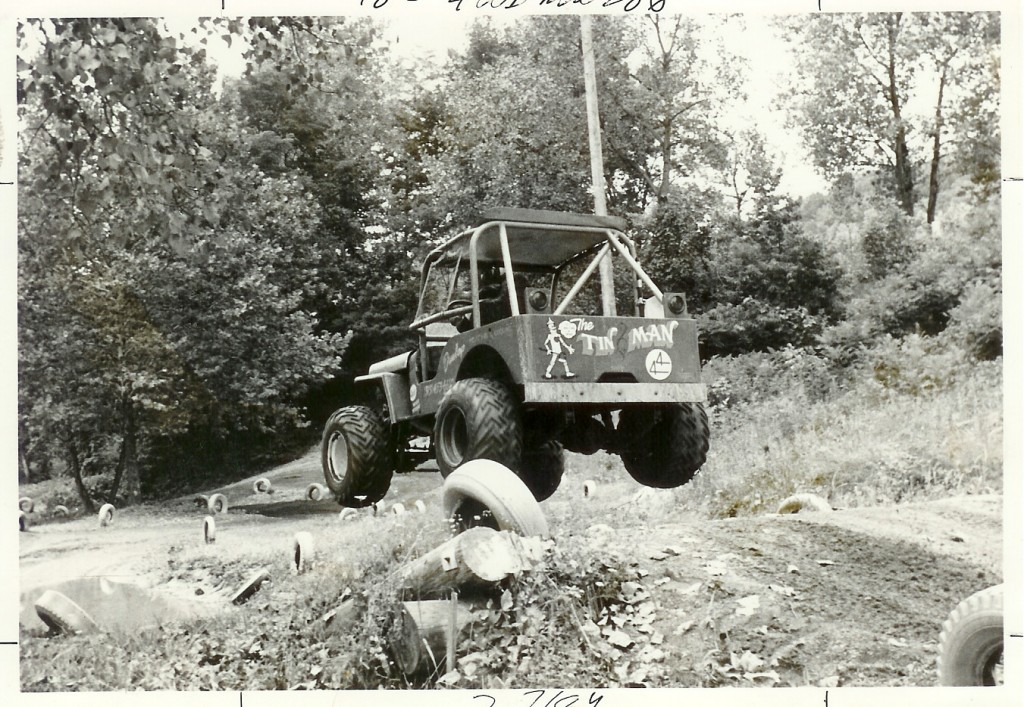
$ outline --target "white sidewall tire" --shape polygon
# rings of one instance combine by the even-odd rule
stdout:
[[[310,569],[313,563],[315,548],[313,536],[309,532],[303,531],[295,534],[292,549],[292,567],[296,572],[300,574]]]
[[[597,485],[595,481],[591,480],[586,480],[583,485],[583,494],[584,498],[590,499],[594,497],[597,491]]]
[[[524,482],[509,468],[488,459],[475,459],[464,464],[449,475],[443,485],[443,505],[446,518],[452,519],[461,503],[467,499],[472,499],[489,509],[500,529],[510,531],[526,536],[548,536],[549,532],[546,519],[538,503]]]
[[[207,504],[208,510],[215,514],[226,513],[228,509],[228,503],[226,497],[222,494],[218,493],[210,496]]]
[[[67,507],[63,505],[57,505],[53,511],[54,515],[58,516],[65,517],[69,515],[69,511]]]
[[[27,532],[29,528],[29,519],[24,511],[19,511],[19,532]]]
[[[193,501],[196,506],[203,509],[208,509],[209,499],[206,495],[200,495],[194,497]]]
[[[312,501],[320,501],[324,496],[324,492],[325,488],[320,484],[316,483],[312,483],[307,487],[306,494],[306,499]]]
[[[399,502],[392,505],[391,512],[395,515],[403,515],[406,511],[404,504]]]
[[[986,668],[1003,650],[1003,585],[997,585],[975,593],[961,602],[952,612],[943,624],[939,640],[938,672],[940,686],[983,686]]]
[[[26,513],[31,513],[34,509],[34,502],[31,498],[26,496],[19,499],[19,509]]]
[[[107,503],[101,507],[98,513],[98,522],[101,527],[105,527],[112,523],[114,518],[115,509],[112,504]]]
[[[268,493],[272,487],[271,483],[268,479],[264,478],[260,478],[253,483],[253,489],[255,493]]]
[[[360,512],[354,508],[348,507],[341,510],[339,514],[339,519],[342,521],[346,521],[358,516]]]
[[[827,500],[817,495],[808,493],[802,493],[793,495],[783,500],[778,507],[777,514],[793,514],[803,512],[831,512],[833,509]]]
[[[207,545],[216,541],[216,524],[215,519],[211,516],[206,516],[203,523],[204,541]]]
[[[34,604],[37,615],[49,627],[63,633],[84,633],[96,630],[98,628],[94,620],[79,606],[65,595],[54,590],[46,590]]]
[[[425,503],[421,500],[417,500],[415,503],[415,507],[418,512],[422,514],[426,514],[426,507]]]

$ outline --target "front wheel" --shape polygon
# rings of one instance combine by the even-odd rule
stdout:
[[[370,505],[382,499],[388,491],[393,471],[387,425],[378,413],[364,406],[349,406],[336,411],[326,424],[321,443],[322,464],[326,483],[341,505],[352,507],[360,507]]]
[[[624,409],[621,413],[617,430],[621,457],[628,473],[642,485],[659,488],[674,488],[689,482],[704,463],[709,449],[709,428],[707,415],[701,403],[681,403],[662,406]]]
[[[490,459],[513,469],[518,468],[522,453],[523,441],[522,425],[517,403],[507,387],[496,381],[480,378],[468,378],[455,382],[443,398],[436,415],[433,438],[438,466],[445,478],[462,464],[474,459]]]

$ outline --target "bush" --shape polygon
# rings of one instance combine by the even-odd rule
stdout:
[[[766,351],[791,346],[803,347],[814,344],[823,330],[825,317],[811,315],[805,308],[786,308],[751,298],[747,299],[736,305],[723,304],[697,316],[702,358],[706,360],[712,357],[734,355],[749,352]]]

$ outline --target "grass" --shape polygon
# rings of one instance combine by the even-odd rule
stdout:
[[[1002,492],[1002,361],[980,362],[961,357],[931,359],[921,352],[880,350],[867,354],[856,372],[825,395],[778,371],[777,394],[736,404],[712,406],[712,441],[710,457],[695,481],[677,492],[680,503],[718,517],[773,512],[781,500],[796,492],[814,492],[838,507],[878,505],[964,494]],[[728,366],[715,373],[728,376]]]

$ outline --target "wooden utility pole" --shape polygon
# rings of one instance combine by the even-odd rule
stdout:
[[[597,92],[596,71],[593,48],[592,17],[586,14],[581,14],[580,19],[588,127],[594,201],[594,213],[602,216],[607,215],[602,148]],[[602,298],[602,311],[605,316],[615,316],[616,310],[612,258],[610,251],[603,256],[600,263],[600,275]]]

